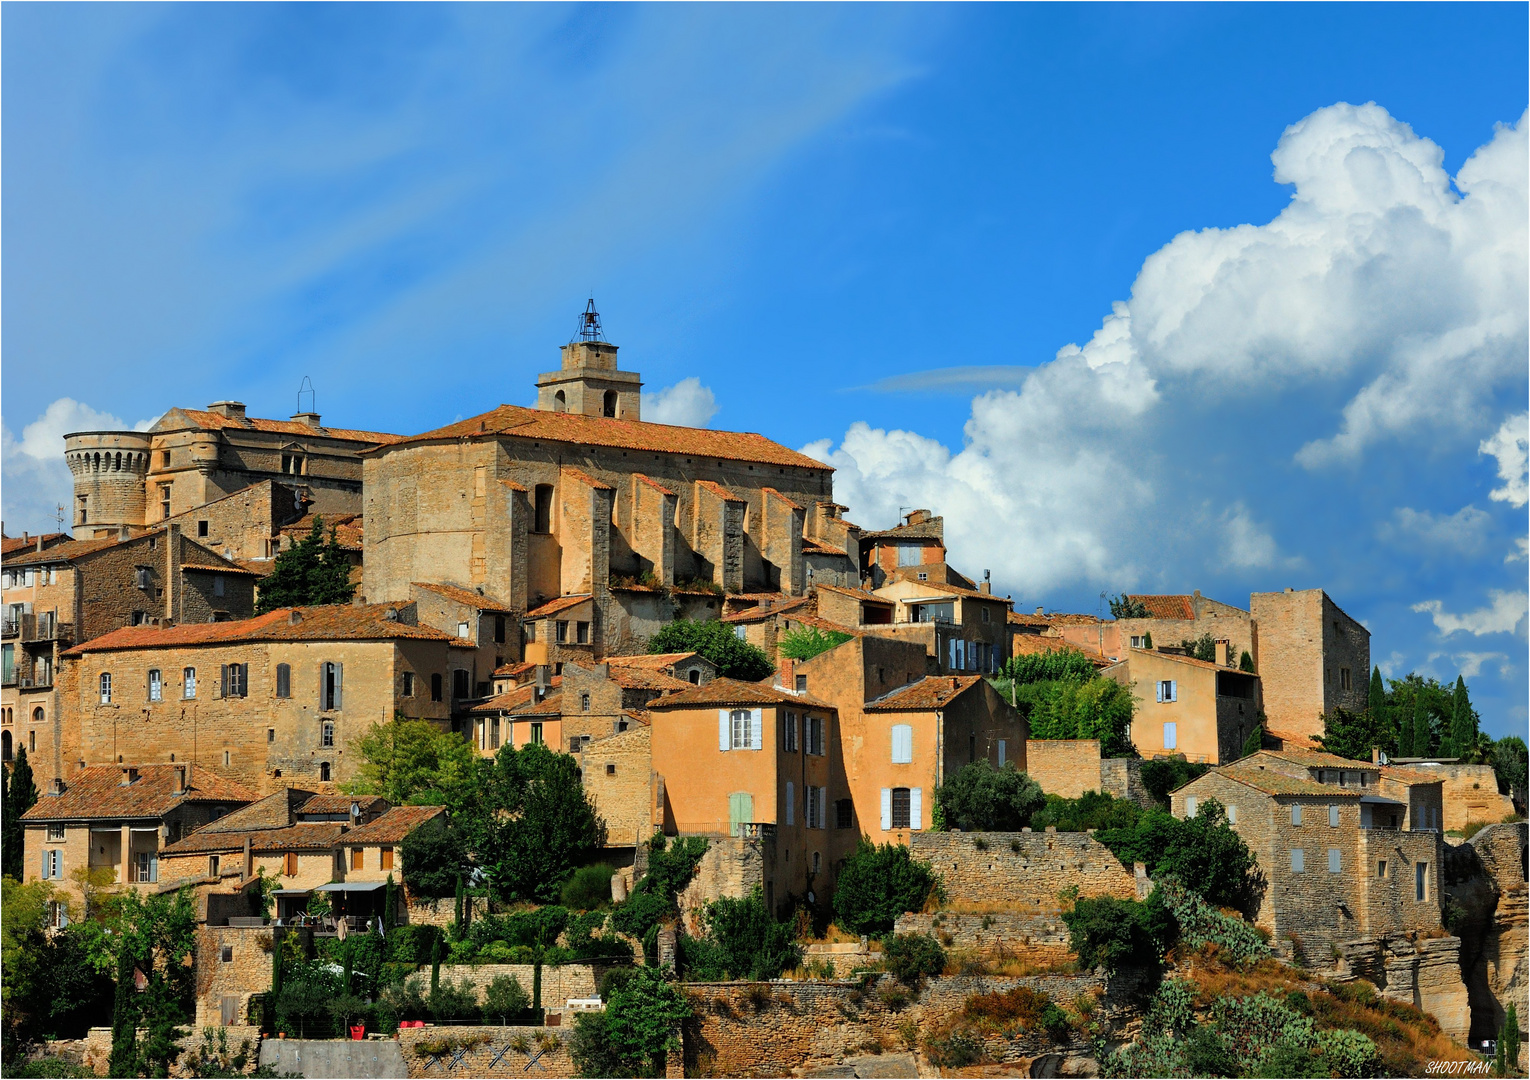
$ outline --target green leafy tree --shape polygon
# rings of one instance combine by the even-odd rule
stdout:
[[[1216,659],[1216,641],[1209,632],[1205,632],[1198,639],[1185,639],[1181,641],[1180,646],[1189,657],[1209,663],[1214,663]]]
[[[110,921],[111,934],[100,939],[118,976],[118,1008],[114,1008],[113,1075],[136,1075],[116,1072],[116,1060],[136,1059],[135,1069],[163,1077],[180,1052],[178,1041],[186,1032],[193,1006],[194,968],[191,963],[196,945],[196,908],[189,888],[173,894],[144,896],[132,890],[116,895]],[[131,994],[134,968],[144,976],[143,990]],[[135,1046],[136,1038],[128,1035],[126,1025],[145,1029],[142,1043]],[[122,999],[122,978],[129,981],[129,997]]]
[[[462,923],[462,902],[461,887],[463,871],[468,862],[467,842],[464,833],[451,822],[447,815],[441,814],[425,822],[406,835],[400,846],[403,875],[412,890],[426,897],[439,898],[456,894],[456,923]]]
[[[341,786],[347,794],[381,795],[394,805],[445,805],[458,814],[481,806],[478,787],[478,758],[470,742],[425,720],[409,720],[400,715],[391,721],[374,724],[357,742],[359,761],[356,779]]]
[[[997,770],[986,759],[966,764],[936,790],[935,796],[947,827],[970,832],[1016,831],[1029,824],[1031,816],[1045,804],[1045,796],[1039,784],[1010,764]]]
[[[677,895],[688,885],[709,843],[702,837],[679,838],[671,842],[659,833],[649,843],[647,872],[635,885],[628,899],[615,909],[611,917],[611,926],[617,931],[642,939],[664,918],[677,913]]]
[[[1243,650],[1239,660],[1239,669],[1244,672],[1255,673],[1256,669],[1251,653],[1247,650]]]
[[[482,778],[480,808],[488,812],[478,818],[475,837],[479,860],[495,889],[503,896],[546,902],[554,901],[576,866],[586,862],[605,841],[605,824],[594,810],[580,783],[575,760],[542,744],[528,744],[519,749],[507,745],[501,748]]]
[[[1060,832],[1083,832],[1090,829],[1133,828],[1142,812],[1136,801],[1119,799],[1107,793],[1088,791],[1075,800],[1053,795],[1046,795],[1046,805],[1031,816],[1030,827],[1039,830],[1054,826]]]
[[[1144,604],[1140,601],[1123,593],[1109,598],[1108,603],[1112,616],[1117,619],[1136,619],[1151,618],[1150,613]]]
[[[846,861],[837,879],[832,905],[838,922],[849,933],[878,935],[890,932],[897,917],[907,912],[921,910],[939,882],[929,863],[913,861],[907,846],[887,844],[875,847],[864,836],[854,852]]]
[[[1401,754],[1398,735],[1390,729],[1387,710],[1369,709],[1363,712],[1353,712],[1339,707],[1323,717],[1324,731],[1317,740],[1328,753],[1358,761],[1371,761],[1373,747],[1391,755]]]
[[[1173,940],[1174,920],[1154,891],[1145,902],[1105,896],[1077,899],[1063,917],[1071,935],[1069,945],[1084,969],[1102,967],[1113,972],[1126,967],[1155,968],[1163,952]]]
[[[485,1018],[496,1018],[503,1024],[512,1019],[521,1017],[530,1007],[530,999],[525,989],[513,975],[500,975],[491,981],[485,989],[483,1011]]]
[[[612,898],[611,882],[616,870],[611,864],[603,862],[580,867],[561,888],[559,900],[563,906],[580,911],[591,911],[609,906]]]
[[[1092,661],[1080,650],[1070,647],[1051,652],[1028,654],[1007,659],[1003,665],[1001,679],[1013,682],[1018,685],[1069,680],[1084,683],[1097,677],[1098,670]]]
[[[1202,763],[1192,763],[1181,757],[1150,759],[1142,763],[1141,776],[1144,788],[1165,810],[1170,807],[1170,793],[1208,771],[1209,766]]]
[[[1414,757],[1424,757],[1428,755],[1431,739],[1422,695],[1416,695],[1413,700],[1412,717],[1410,728],[1410,743],[1408,754]]]
[[[708,980],[727,979],[770,980],[800,963],[801,951],[794,943],[792,926],[777,921],[767,908],[760,887],[756,886],[747,897],[740,899],[723,897],[709,903],[706,909],[707,947],[689,954],[700,963],[687,972],[688,976]]]
[[[1387,710],[1387,704],[1385,686],[1378,667],[1374,667],[1369,685],[1368,708],[1370,713],[1377,722],[1385,722]]]
[[[345,551],[338,545],[333,528],[325,539],[321,517],[315,516],[310,534],[276,556],[272,573],[260,583],[257,613],[265,613],[279,608],[350,603],[355,588],[350,581],[351,564]]]
[[[892,935],[883,940],[883,962],[887,970],[906,986],[917,990],[926,978],[939,976],[945,968],[947,957],[937,940],[929,934],[911,933]]]
[[[1490,762],[1493,767],[1501,793],[1509,795],[1522,812],[1526,802],[1527,774],[1530,770],[1530,752],[1524,739],[1517,736],[1507,736],[1493,743],[1489,753]]]
[[[1202,800],[1194,817],[1182,820],[1163,810],[1151,810],[1143,814],[1133,829],[1103,830],[1095,834],[1097,840],[1106,846],[1128,867],[1138,862],[1144,863],[1151,877],[1172,874],[1186,887],[1214,905],[1235,906],[1246,905],[1257,885],[1255,859],[1242,838],[1226,823],[1225,810],[1215,798]]]
[[[4,875],[19,881],[24,878],[24,826],[22,815],[36,803],[38,795],[26,749],[22,747],[16,751],[14,763],[0,805],[0,811],[3,815],[3,830],[0,834],[0,842],[3,846],[3,864],[0,868]]]
[[[851,639],[852,635],[839,631],[824,631],[815,627],[805,627],[799,626],[787,631],[777,642],[777,649],[779,654],[788,658],[801,661],[810,659]]]
[[[582,1077],[654,1077],[664,1075],[666,1054],[679,1047],[679,1026],[693,1015],[688,999],[666,978],[667,970],[647,965],[634,969],[632,976],[612,993],[604,1012],[579,1014],[570,1043],[570,1053]]]
[[[738,637],[731,626],[715,620],[699,621],[682,619],[666,624],[648,640],[649,653],[696,652],[713,663],[721,676],[744,680],[757,681],[771,675],[775,668],[764,651]]]
[[[1127,687],[1110,679],[1094,677],[1082,682],[1069,679],[1032,684],[1018,688],[1012,696],[1027,717],[1031,737],[1038,739],[1099,739],[1102,757],[1134,757],[1136,752],[1128,736],[1134,707],[1131,692]]]

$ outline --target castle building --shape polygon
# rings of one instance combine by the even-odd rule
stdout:
[[[577,596],[588,613],[560,620],[586,625],[586,640],[545,643],[580,649],[578,656],[638,651],[646,637],[677,617],[717,618],[722,595],[755,591],[802,596],[809,566],[830,577],[855,573],[859,560],[858,530],[843,521],[832,499],[832,468],[759,435],[642,422],[639,375],[617,368],[617,346],[598,338],[598,317],[590,310],[579,338],[562,347],[562,367],[539,378],[537,408],[506,405],[421,435],[378,443],[360,453],[365,490],[364,591],[370,603],[407,600],[413,581],[436,581],[496,596],[517,612],[546,617],[547,606]],[[520,660],[519,642],[505,656]]]
[[[85,431],[65,435],[65,458],[74,479],[73,523],[76,539],[114,536],[119,527],[141,528],[174,518],[264,480],[275,480],[302,493],[315,512],[330,515],[360,512],[362,469],[357,453],[370,446],[398,440],[398,435],[324,427],[317,412],[302,412],[285,421],[247,417],[244,403],[220,400],[201,410],[172,407],[147,431]]]

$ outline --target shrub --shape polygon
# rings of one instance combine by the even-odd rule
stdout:
[[[671,843],[661,833],[650,841],[647,873],[636,884],[628,900],[615,908],[609,924],[620,932],[642,939],[666,916],[677,912],[676,897],[689,883],[708,846],[706,839],[695,837],[678,839]]]
[[[778,654],[799,661],[808,660],[851,639],[851,635],[840,631],[824,631],[814,627],[798,627],[787,631],[777,642]]]
[[[1070,931],[1070,947],[1079,959],[1080,966],[1087,970],[1101,966],[1112,972],[1124,967],[1155,967],[1173,932],[1173,920],[1155,891],[1145,903],[1106,896],[1078,899],[1063,918]]]
[[[1032,814],[1046,803],[1040,785],[1010,764],[997,770],[986,760],[966,764],[936,790],[936,800],[947,828],[959,828],[967,832],[1016,831],[1028,824]]]
[[[450,979],[444,979],[428,997],[426,1003],[432,1018],[437,1022],[457,1021],[476,1018],[479,1013],[476,991],[465,979],[454,985]]]
[[[464,834],[447,820],[445,815],[438,815],[407,834],[400,846],[403,874],[413,892],[432,898],[454,896],[461,873],[467,864],[467,842]]]
[[[1049,826],[1056,827],[1059,832],[1082,832],[1092,829],[1134,828],[1142,812],[1138,804],[1132,800],[1116,798],[1107,793],[1088,791],[1075,800],[1053,795],[1046,795],[1046,805],[1032,816],[1030,824],[1033,829],[1042,830]],[[1018,850],[1019,845],[1017,841],[1013,846]]]
[[[504,1022],[509,1019],[521,1016],[529,1010],[531,1002],[527,992],[517,979],[510,975],[501,975],[492,980],[485,989],[483,1012],[484,1016],[497,1018]]]
[[[982,1045],[972,1032],[962,1027],[943,1034],[932,1034],[926,1037],[924,1045],[925,1055],[931,1063],[944,1068],[962,1068],[979,1062],[982,1057]]]
[[[389,959],[406,964],[423,964],[431,961],[435,940],[443,931],[438,927],[421,924],[412,924],[396,927],[389,931],[387,936]]]
[[[914,862],[906,846],[887,844],[875,847],[864,836],[839,873],[832,905],[839,925],[852,934],[881,934],[890,932],[898,915],[922,909],[938,882],[928,863]]]
[[[901,983],[916,989],[926,977],[937,976],[943,971],[946,963],[946,954],[936,939],[926,934],[895,934],[884,941],[883,964]]]
[[[1170,805],[1170,793],[1208,771],[1209,765],[1189,762],[1182,757],[1152,759],[1142,762],[1141,775],[1144,788],[1166,810]]]
[[[560,905],[573,910],[588,911],[608,906],[611,902],[611,881],[616,869],[606,862],[578,868],[560,890]]]
[[[582,1077],[662,1076],[666,1052],[680,1047],[675,1033],[681,1023],[691,1016],[691,1007],[683,995],[666,980],[666,972],[654,966],[637,967],[623,986],[613,992],[604,1012],[579,1014],[568,1049]]]
[[[1136,752],[1128,737],[1133,711],[1133,702],[1130,690],[1115,681],[1092,674],[1087,680],[1066,679],[1017,687],[1013,696],[1027,716],[1032,739],[1099,739],[1103,757],[1136,757]]]
[[[724,978],[766,980],[779,977],[783,971],[796,966],[800,962],[801,950],[794,944],[791,925],[776,921],[765,905],[760,887],[756,887],[745,899],[720,898],[708,903],[705,914],[708,939],[715,948],[714,952],[698,953],[698,959],[705,955],[708,970],[695,972],[700,979]]]
[[[1242,839],[1226,822],[1225,813],[1219,801],[1209,798],[1200,805],[1194,818],[1178,819],[1167,812],[1155,809],[1144,813],[1133,828],[1101,830],[1095,838],[1113,851],[1126,867],[1142,861],[1152,877],[1172,874],[1186,887],[1216,906],[1239,906],[1247,902],[1255,886],[1255,859]]]
[[[775,670],[765,651],[738,638],[731,627],[716,620],[700,621],[680,619],[666,625],[649,638],[649,653],[696,652],[715,664],[720,676],[751,681],[763,679]]]
[[[1207,945],[1215,945],[1223,957],[1235,964],[1247,964],[1269,955],[1270,950],[1263,934],[1257,927],[1237,917],[1223,914],[1196,894],[1186,889],[1171,876],[1161,881],[1154,891],[1172,914],[1179,930],[1180,937],[1191,949],[1199,949]]]
[[[1007,991],[978,995],[968,998],[963,1007],[963,1015],[969,1020],[1005,1028],[1014,1025],[1030,1031],[1046,1030],[1052,1038],[1059,1041],[1065,1036],[1070,1023],[1065,1013],[1055,1005],[1048,995],[1022,986]]]

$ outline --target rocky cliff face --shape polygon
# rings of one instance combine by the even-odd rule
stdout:
[[[1530,988],[1527,929],[1527,858],[1530,854],[1530,826],[1523,822],[1491,825],[1482,829],[1467,843],[1447,848],[1445,891],[1453,929],[1461,937],[1460,964],[1470,1004],[1470,1036],[1473,1046],[1498,1035],[1508,1002],[1523,1003]],[[1528,1017],[1521,1015],[1522,1031]]]

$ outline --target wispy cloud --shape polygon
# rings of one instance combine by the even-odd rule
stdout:
[[[1019,389],[1034,371],[1034,367],[1015,365],[989,365],[985,366],[960,366],[905,373],[881,379],[867,387],[858,387],[853,389],[893,393],[901,392],[947,391],[954,392],[999,389]]]
[[[1498,590],[1491,590],[1491,605],[1458,615],[1446,612],[1440,600],[1428,600],[1412,605],[1412,611],[1429,613],[1436,628],[1443,636],[1465,631],[1476,636],[1514,632],[1527,615],[1527,593]]]
[[[1505,483],[1491,491],[1490,496],[1493,500],[1506,502],[1515,507],[1525,506],[1530,500],[1530,413],[1522,413],[1507,419],[1494,435],[1480,444],[1479,453],[1493,456],[1497,461],[1499,478]]]

